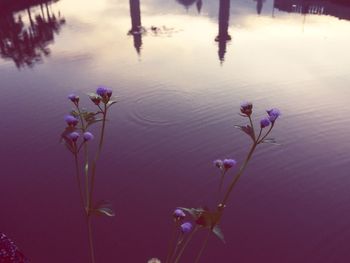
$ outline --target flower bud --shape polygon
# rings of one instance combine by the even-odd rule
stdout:
[[[80,135],[78,134],[80,133],[74,132],[71,133],[67,136],[74,142],[76,142],[78,139]]]
[[[252,113],[252,109],[253,107],[252,103],[248,102],[245,102],[241,104],[241,108],[240,109],[241,113],[249,117]]]
[[[93,96],[95,97],[90,97],[91,101],[96,105],[99,105],[101,101],[101,97],[99,96]]]
[[[89,141],[94,139],[94,135],[93,134],[89,132],[85,132],[83,135],[84,141]]]
[[[78,96],[74,94],[70,94],[68,97],[68,99],[72,101],[73,103],[77,105],[79,102],[79,96]]]
[[[191,232],[193,226],[192,225],[190,222],[186,222],[184,223],[180,226],[181,230],[181,231],[183,234],[187,234],[187,233]]]
[[[270,121],[269,118],[265,117],[267,118],[263,118],[260,122],[260,125],[262,129],[270,125]]]
[[[176,209],[173,214],[173,217],[177,220],[179,220],[185,218],[186,215],[185,215],[184,211],[180,209]]]
[[[233,159],[224,159],[223,162],[223,166],[226,171],[231,168],[237,164],[237,161]]]
[[[64,116],[66,117],[64,118],[66,122],[68,125],[68,126],[75,127],[78,123],[78,119],[71,115],[66,115],[68,116]]]
[[[213,162],[214,166],[218,167],[216,168],[222,169],[223,165],[223,161],[219,159],[218,159],[214,161]]]
[[[269,119],[271,123],[274,123],[277,118],[281,115],[281,111],[280,113],[279,109],[275,108],[270,109],[272,110],[267,110],[268,116]]]
[[[107,89],[106,94],[109,99],[112,95],[112,91],[113,93],[112,89],[108,88]]]

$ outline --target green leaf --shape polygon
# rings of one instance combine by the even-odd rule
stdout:
[[[222,240],[223,243],[225,243],[225,241],[224,236],[220,227],[218,226],[220,225],[216,225],[212,230],[213,233],[221,240]]]
[[[102,216],[107,216],[111,217],[115,216],[115,212],[113,210],[109,201],[103,200],[102,200],[95,206],[92,212],[97,215]]]

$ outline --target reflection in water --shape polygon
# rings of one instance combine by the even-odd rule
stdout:
[[[58,34],[62,25],[65,23],[65,19],[60,17],[58,13],[58,17],[49,10],[49,4],[53,1],[41,1],[40,6],[41,13],[35,14],[32,13],[31,8],[39,1],[28,1],[24,4],[22,3],[15,5],[13,4],[7,8],[2,8],[0,12],[0,54],[3,59],[12,59],[18,68],[27,66],[32,67],[37,62],[42,61],[42,55],[46,56],[50,54],[50,51],[48,45],[54,41],[54,33]],[[29,21],[29,25],[26,25],[23,19],[23,13],[18,13],[19,11],[26,10],[26,16]]]
[[[275,0],[274,4],[274,8],[276,8],[282,11],[306,14],[329,15],[343,19],[350,20],[350,4],[344,0],[313,0],[315,1],[309,0]]]
[[[220,0],[219,13],[219,31],[218,35],[215,39],[215,41],[217,41],[219,46],[218,55],[221,63],[223,63],[225,54],[226,52],[226,45],[227,41],[231,40],[231,36],[228,34],[228,30],[230,13],[230,0]]]
[[[201,12],[202,4],[202,0],[175,0],[179,3],[183,5],[186,9],[187,11],[191,5],[192,6],[195,2],[196,3],[196,7],[199,14]]]
[[[258,3],[257,4],[256,9],[258,14],[260,15],[263,7],[263,5],[265,1],[266,0],[253,0]]]
[[[140,55],[142,44],[142,34],[144,30],[141,24],[140,4],[140,0],[129,0],[130,8],[130,12],[132,28],[130,30],[128,34],[133,36],[134,46],[138,54]]]

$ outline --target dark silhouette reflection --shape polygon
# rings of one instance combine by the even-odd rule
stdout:
[[[34,66],[36,62],[41,62],[43,56],[48,56],[50,52],[48,45],[54,41],[54,33],[58,34],[61,27],[65,22],[64,18],[61,18],[59,13],[57,16],[51,12],[49,6],[54,1],[13,1],[5,6],[0,6],[0,54],[2,58],[13,60],[17,68],[28,66],[30,67]],[[32,13],[32,8],[37,5],[40,9],[39,13]],[[23,17],[27,17],[29,21],[28,26],[23,21]],[[19,12],[24,10],[27,12]]]
[[[342,19],[350,20],[350,4],[348,0],[274,0],[274,7],[281,11],[297,13],[304,14],[304,15],[309,14],[328,15],[336,17]]]
[[[194,4],[197,0],[176,0],[177,2],[181,4],[188,10],[190,6]]]
[[[200,15],[201,12],[202,4],[202,0],[197,0],[196,4],[197,10]]]
[[[263,5],[265,1],[266,0],[255,0],[253,1],[257,2],[256,11],[257,9],[257,14],[258,14],[260,15],[262,11]]]
[[[128,34],[133,36],[134,46],[138,54],[140,55],[142,44],[142,34],[143,34],[145,30],[143,28],[141,24],[140,2],[140,0],[129,0],[130,10],[131,21],[132,27],[129,32]]]
[[[218,35],[215,39],[218,43],[219,48],[218,53],[219,58],[221,63],[223,63],[226,50],[227,41],[231,41],[231,37],[228,33],[229,22],[230,10],[230,0],[220,0],[219,13],[219,31]]]

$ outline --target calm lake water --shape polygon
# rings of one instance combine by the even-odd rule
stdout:
[[[350,118],[350,5],[344,1],[252,0],[145,0],[135,1],[119,0],[60,0],[40,7],[40,1],[11,1],[0,1],[0,47],[1,137],[0,230],[14,240],[24,254],[35,263],[88,262],[88,246],[85,220],[81,210],[72,157],[58,140],[65,125],[63,118],[73,106],[66,98],[69,93],[76,92],[85,104],[90,103],[84,94],[102,84],[112,87],[119,100],[111,111],[106,133],[106,144],[99,164],[96,185],[96,199],[110,199],[117,214],[114,218],[95,218],[94,229],[97,262],[145,262],[152,257],[165,258],[172,225],[172,211],[177,206],[194,207],[210,204],[219,182],[218,172],[212,165],[213,159],[230,157],[242,162],[249,149],[250,139],[234,128],[234,124],[244,124],[245,120],[237,114],[242,101],[253,101],[256,121],[265,115],[264,110],[273,107],[281,109],[283,116],[276,124],[273,134],[281,146],[265,145],[260,147],[232,195],[222,223],[226,244],[212,236],[201,262],[279,263],[350,262]],[[202,236],[198,235],[182,262],[191,263],[198,250]],[[140,25],[145,29],[142,35],[127,33]],[[37,36],[29,35],[36,28]]]

